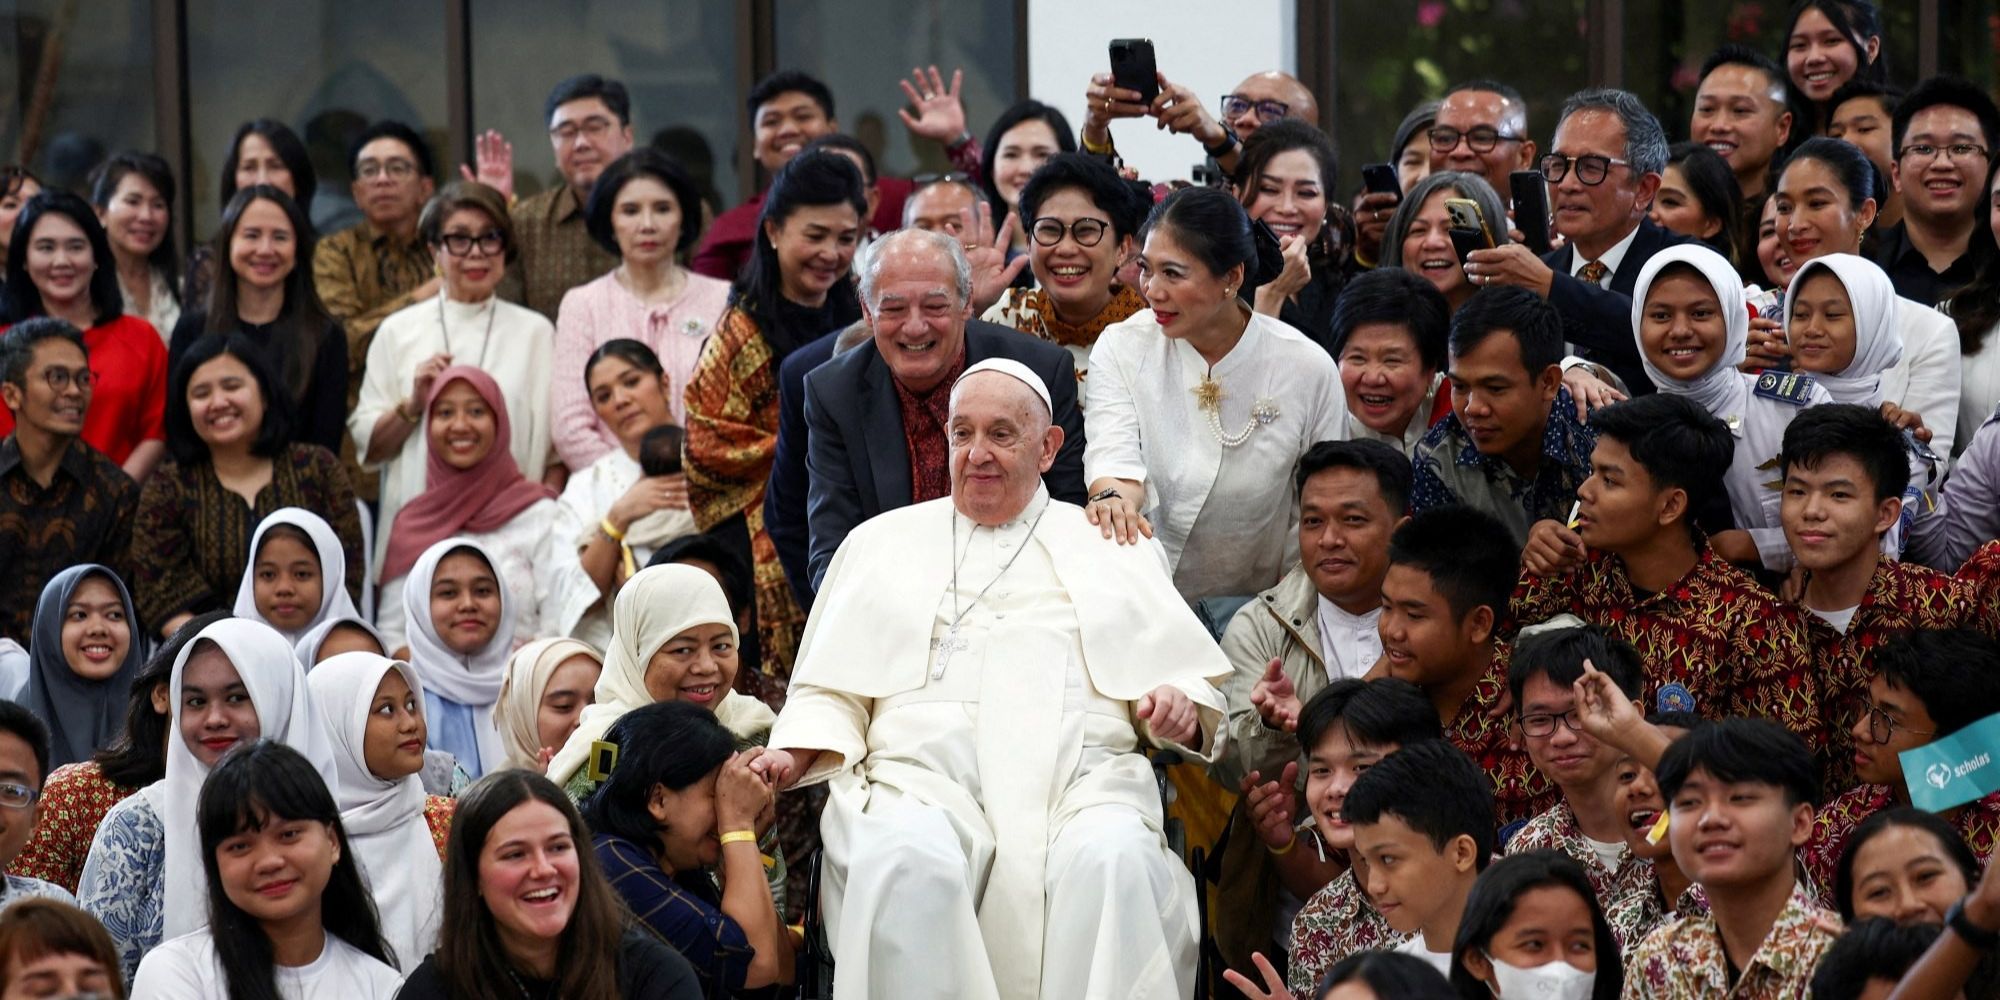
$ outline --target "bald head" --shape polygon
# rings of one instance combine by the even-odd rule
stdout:
[[[1288,73],[1274,70],[1254,74],[1242,81],[1229,96],[1242,99],[1248,106],[1239,113],[1231,114],[1226,106],[1224,123],[1241,139],[1245,139],[1264,123],[1273,119],[1260,113],[1255,106],[1260,102],[1274,102],[1285,106],[1286,110],[1282,117],[1291,117],[1317,124],[1320,111],[1315,97],[1303,83]]]

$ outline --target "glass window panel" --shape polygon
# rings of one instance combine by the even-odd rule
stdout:
[[[219,180],[235,130],[250,118],[269,117],[285,122],[306,142],[317,176],[318,192],[310,212],[320,232],[333,232],[361,219],[350,193],[349,143],[370,122],[385,118],[402,121],[423,133],[442,172],[447,161],[445,25],[442,3],[408,3],[371,6],[366,16],[355,6],[300,0],[264,0],[250,5],[227,0],[187,0],[191,157],[196,211],[193,228],[199,239],[212,232],[221,210]]]
[[[564,5],[561,23],[552,23],[549,5],[538,0],[481,0],[472,7],[473,127],[499,129],[514,146],[517,192],[526,197],[560,182],[543,112],[548,93],[559,80],[592,71],[623,82],[630,93],[635,143],[650,143],[675,155],[699,181],[710,183],[717,212],[735,204],[737,184],[728,163],[738,124],[736,12],[733,5],[684,0],[595,0]]]
[[[1940,4],[1940,71],[1991,84],[1995,77],[1996,52],[2000,52],[2000,14],[1991,0],[1943,0]]]
[[[152,94],[153,40],[150,3],[138,0],[5,0],[0,3],[0,99],[0,162],[25,162],[43,183],[85,194],[88,173],[111,153],[126,149],[153,150],[156,139]]]

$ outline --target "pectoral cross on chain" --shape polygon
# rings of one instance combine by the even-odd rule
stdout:
[[[942,678],[953,654],[969,648],[969,641],[958,633],[958,626],[952,626],[943,638],[935,642],[937,656],[936,663],[931,673],[932,680],[938,680]]]

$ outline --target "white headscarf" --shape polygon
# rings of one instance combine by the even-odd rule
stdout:
[[[385,639],[376,627],[356,616],[334,616],[322,621],[304,633],[295,646],[295,653],[304,669],[310,674],[317,662],[319,652],[333,630],[344,625],[362,629],[374,638],[376,644],[386,651],[388,647]]]
[[[453,537],[432,545],[418,559],[407,576],[403,595],[410,660],[427,692],[472,709],[481,762],[496,762],[482,769],[493,770],[505,756],[494,718],[494,710],[505,678],[514,627],[514,611],[509,592],[496,560],[482,545],[466,537]],[[431,612],[431,588],[437,568],[443,557],[461,548],[472,551],[485,561],[495,578],[500,611],[495,633],[480,650],[463,656],[446,645],[437,631]]]
[[[140,791],[162,821],[164,837],[163,941],[207,926],[209,901],[197,822],[199,793],[210,769],[194,756],[181,732],[182,683],[189,656],[210,641],[219,647],[238,673],[259,719],[260,738],[283,743],[305,755],[331,789],[337,787],[336,769],[324,731],[316,719],[303,673],[288,641],[264,623],[230,618],[211,623],[180,651],[172,667],[169,686],[171,704],[164,778]]]
[[[577,639],[557,637],[534,640],[516,651],[510,659],[495,718],[505,745],[507,766],[539,771],[542,766],[538,757],[541,747],[538,716],[542,698],[554,673],[563,663],[576,656],[586,656],[602,666],[605,657],[594,646]]]
[[[269,623],[257,609],[255,598],[256,561],[267,532],[276,525],[289,525],[303,531],[312,541],[321,569],[321,601],[313,617],[303,628],[295,631],[279,630],[289,643],[296,644],[311,630],[330,619],[339,617],[358,618],[359,614],[345,587],[345,552],[339,537],[328,523],[316,514],[298,507],[286,507],[272,512],[258,525],[250,545],[250,561],[243,574],[233,609],[234,616]]]
[[[366,733],[377,691],[390,670],[399,671],[421,707],[422,689],[416,670],[406,664],[366,652],[348,652],[331,657],[307,676],[319,719],[332,748],[337,781],[334,791],[345,833],[378,909],[383,936],[395,951],[398,967],[411,971],[435,946],[441,917],[442,870],[424,813],[425,796],[419,771],[392,781],[372,774],[366,760]]]
[[[1632,301],[1632,328],[1646,375],[1661,391],[1686,396],[1715,416],[1724,418],[1738,411],[1745,392],[1743,375],[1736,368],[1746,357],[1749,319],[1741,277],[1723,256],[1705,245],[1693,243],[1668,247],[1655,253],[1644,265],[1635,285]],[[1663,269],[1676,264],[1687,264],[1697,269],[1715,291],[1726,326],[1724,345],[1715,365],[1697,377],[1686,380],[1674,378],[1664,373],[1647,354],[1641,334],[1649,289]]]
[[[1879,406],[1884,400],[1881,384],[1883,375],[1902,361],[1903,342],[1896,324],[1897,295],[1890,279],[1876,263],[1853,254],[1830,254],[1810,260],[1797,271],[1787,289],[1784,308],[1788,341],[1793,339],[1789,329],[1795,296],[1818,267],[1828,269],[1844,285],[1851,303],[1856,345],[1852,361],[1837,374],[1812,373],[1813,377],[1834,397],[1835,402]]]
[[[595,691],[595,702],[583,711],[578,728],[552,760],[546,774],[562,785],[588,760],[590,748],[625,713],[655,701],[645,685],[646,669],[653,655],[670,639],[696,625],[725,624],[735,640],[737,629],[721,586],[706,571],[680,563],[649,567],[628,580],[618,592],[613,609],[614,634]],[[728,690],[715,707],[716,718],[740,738],[770,725],[775,716],[761,703]]]

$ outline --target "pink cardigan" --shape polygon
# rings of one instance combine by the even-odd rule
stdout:
[[[687,271],[684,292],[670,304],[647,307],[616,280],[615,270],[565,293],[557,317],[553,357],[553,382],[550,394],[553,442],[566,467],[577,472],[620,444],[614,435],[600,423],[588,396],[584,368],[591,354],[605,342],[623,337],[641,341],[656,352],[670,380],[668,399],[674,421],[685,425],[684,391],[704,343],[726,307],[729,283]]]

